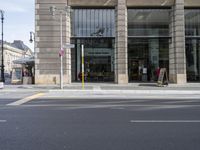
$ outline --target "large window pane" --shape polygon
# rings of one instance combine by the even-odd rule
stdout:
[[[187,68],[187,77],[188,81],[200,81],[200,40],[196,39],[187,39],[186,42],[186,52]]]
[[[170,9],[128,9],[128,65],[129,81],[144,81],[142,82],[151,81],[157,81],[156,69],[161,68],[165,68],[169,71],[169,43],[170,39],[169,35],[170,13]]]
[[[73,9],[72,16],[72,36],[75,37],[114,37],[115,35],[115,29],[114,23],[115,25],[114,9]]]
[[[86,74],[86,79],[84,79],[88,82],[113,82],[114,80],[114,47],[115,43],[114,42],[114,38],[76,38],[74,42],[74,39],[73,41],[76,46],[76,47],[73,53],[76,65],[72,65],[73,69],[72,68],[74,76],[74,80],[82,80],[80,79],[81,67],[82,67],[81,60],[81,45],[84,44],[84,66],[85,64],[84,70]]]
[[[200,36],[200,9],[186,9],[185,12],[185,24],[186,32],[186,36]]]
[[[186,46],[186,56],[187,76],[187,80],[190,81],[200,81],[200,38],[199,40],[200,32],[200,9],[185,9],[185,22]]]
[[[129,81],[155,81],[157,80],[156,71],[157,68],[165,68],[169,70],[169,39],[167,38],[129,38],[128,43],[128,63],[129,71],[128,69],[129,75]],[[143,71],[146,70],[145,72]]]
[[[169,18],[170,10],[168,9],[129,9],[128,12],[128,36],[169,36],[169,24],[170,16]]]

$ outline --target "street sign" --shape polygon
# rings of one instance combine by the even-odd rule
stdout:
[[[59,56],[62,57],[60,56],[64,56],[64,50],[62,48],[59,52]]]
[[[75,48],[75,45],[73,44],[66,44],[62,46],[64,47],[62,48],[70,48],[68,49],[72,48]]]

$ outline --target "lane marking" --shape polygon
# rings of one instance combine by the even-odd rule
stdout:
[[[7,104],[7,106],[18,106],[28,102],[32,100],[40,97],[44,95],[44,93],[37,93],[37,94],[27,97],[17,101]]]
[[[134,123],[200,123],[200,120],[132,120],[129,122]]]
[[[6,120],[0,120],[0,123],[4,123],[8,121]]]
[[[93,86],[93,90],[96,91],[100,91],[101,89],[101,87],[99,86]]]
[[[55,106],[55,107],[59,106],[57,107],[61,106],[62,108],[62,106],[66,107],[64,106],[71,107],[77,107],[88,106],[93,107],[93,106],[97,107],[95,106],[106,107],[148,107],[163,108],[175,108],[179,107],[177,108],[182,107],[180,108],[184,107],[182,108],[187,107],[200,107],[200,105],[152,105],[148,104],[150,105],[144,104],[145,105],[140,104],[142,105],[138,105],[126,104],[128,105],[117,104],[113,105],[115,104],[97,104],[99,103],[95,104],[53,104],[49,103],[51,104],[28,104],[25,106]],[[48,101],[43,101],[46,102]],[[40,102],[39,100],[38,102]]]

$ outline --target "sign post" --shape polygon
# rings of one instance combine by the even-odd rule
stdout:
[[[64,48],[69,49],[73,48],[76,46],[73,44],[64,44],[63,46],[62,39],[62,32],[61,34],[61,38],[60,36],[61,40],[61,48],[59,52],[60,59],[61,63],[60,72],[60,89],[63,89],[63,60],[64,52]],[[62,31],[62,26],[60,27],[61,29]],[[62,19],[62,16],[61,17]],[[61,23],[62,25],[62,22]]]
[[[52,5],[54,6],[50,6],[49,11],[50,9],[50,14],[54,17],[56,15],[56,11],[59,11],[60,13],[60,48],[59,52],[60,60],[60,89],[63,89],[63,61],[64,51],[64,47],[67,48],[71,48],[73,47],[69,47],[72,45],[70,43],[70,46],[68,47],[64,45],[63,44],[63,22],[62,24],[63,20],[63,14],[66,13],[68,17],[69,15],[70,17],[69,7],[67,6],[63,9],[59,9],[55,7],[57,6]]]
[[[61,11],[60,16],[60,43],[61,41],[60,46],[60,63],[61,61],[60,66],[60,89],[63,89],[63,58],[64,54],[63,43],[63,36],[62,31],[63,33],[62,29],[63,31],[62,24],[63,18],[62,17],[63,13]]]
[[[84,90],[84,45],[83,44],[81,45],[82,51],[82,90]]]

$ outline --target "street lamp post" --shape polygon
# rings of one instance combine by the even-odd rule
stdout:
[[[29,41],[31,44],[34,40],[35,42],[35,33],[31,31],[30,33],[30,37]]]
[[[3,35],[3,27],[4,15],[4,11],[2,10],[0,10],[1,16],[2,30],[2,40],[1,44],[2,48],[2,57],[1,70],[1,78],[2,82],[5,82],[4,73],[4,48]]]
[[[34,42],[34,60],[36,58],[35,45],[35,33],[31,31],[30,33],[30,37],[29,42],[32,43]]]
[[[67,6],[63,9],[58,9],[54,6],[51,6],[50,8],[50,12],[52,16],[55,16],[56,11],[59,11],[60,15],[60,49],[59,53],[60,59],[60,89],[63,89],[63,57],[64,53],[63,42],[63,22],[62,24],[63,20],[63,13],[67,13],[65,14],[69,15],[69,11],[68,13],[69,7]]]

